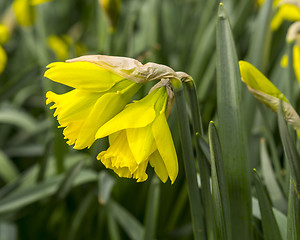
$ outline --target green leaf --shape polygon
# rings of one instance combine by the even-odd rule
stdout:
[[[115,179],[106,171],[104,170],[99,173],[98,188],[98,199],[99,203],[104,205],[105,204],[109,201],[112,189],[115,183]]]
[[[249,164],[247,158],[245,131],[242,108],[241,104],[242,100],[241,95],[241,86],[239,69],[237,55],[230,25],[224,6],[220,3],[217,25],[217,104],[220,141],[223,155],[225,178],[228,189],[231,215],[232,239],[252,239],[251,210],[251,200],[250,185]]]
[[[260,144],[260,154],[262,170],[263,175],[266,186],[270,195],[270,197],[274,206],[275,207],[283,212],[287,213],[287,203],[281,190],[278,184],[272,167],[270,158],[267,151],[266,144],[264,139],[261,139]]]
[[[290,186],[288,207],[287,226],[287,240],[299,240],[300,238],[300,199],[298,194],[296,193],[292,179],[290,181]]]
[[[108,203],[108,208],[115,220],[122,226],[124,230],[132,240],[139,240],[143,239],[144,233],[144,229],[140,222],[125,209],[117,203],[111,199]]]
[[[155,175],[154,175],[151,182],[150,188],[148,194],[147,206],[146,210],[145,223],[145,227],[144,238],[142,239],[149,240],[153,240],[155,239],[157,222],[158,217],[160,194],[160,182],[157,176]]]
[[[285,215],[276,209],[274,208],[272,208],[273,212],[274,215],[278,226],[280,231],[281,238],[284,240],[286,239],[287,229],[287,219]],[[259,204],[257,199],[256,198],[252,198],[252,203],[253,209],[252,207],[253,212],[253,216],[261,220],[261,214]]]
[[[197,173],[194,158],[193,146],[192,141],[188,116],[186,106],[185,98],[182,85],[180,81],[178,82],[171,82],[175,91],[175,100],[178,117],[180,132],[181,141],[182,147],[185,170],[185,174],[187,182],[191,214],[194,234],[194,238],[197,240],[201,239],[205,239],[205,227],[204,222],[202,217],[202,213],[200,196],[197,179]]]
[[[202,123],[200,112],[198,104],[196,90],[194,82],[191,80],[185,80],[185,84],[189,98],[190,105],[192,118],[193,134],[195,141],[196,154],[198,162],[200,176],[201,186],[201,199],[202,197],[206,225],[207,239],[212,240],[215,238],[214,235],[215,230],[214,229],[214,222],[212,202],[210,182],[210,170],[208,162],[203,153],[201,149],[199,138],[201,139],[201,135],[203,134]]]
[[[63,199],[69,192],[72,187],[73,183],[77,176],[83,166],[84,162],[84,160],[80,160],[67,172],[66,172],[65,176],[58,189],[56,195],[56,200],[59,201]]]
[[[9,182],[14,179],[17,178],[18,174],[18,173],[17,169],[12,161],[6,156],[4,152],[0,150],[0,176],[4,181]]]
[[[29,133],[33,133],[35,130],[37,125],[38,125],[36,121],[30,115],[25,112],[11,108],[3,108],[1,109],[0,110],[0,123],[9,124],[14,125],[24,130]]]
[[[271,31],[270,24],[272,16],[272,10],[273,0],[266,0],[263,5],[259,10],[258,16],[253,24],[252,38],[250,43],[249,58],[251,63],[258,68],[263,72],[265,72],[267,65],[269,57],[269,53],[271,38]]]
[[[222,157],[222,153],[218,135],[217,130],[213,122],[210,122],[209,127],[209,142],[211,158],[211,171],[212,191],[212,195],[214,215],[215,226],[216,234],[216,239],[220,239],[227,240],[231,239],[231,232],[230,207],[229,203],[227,190],[225,182],[224,166]]]
[[[300,198],[300,157],[295,144],[290,135],[285,121],[284,118],[282,107],[282,103],[281,101],[279,105],[278,116],[278,123],[280,135],[282,142],[285,154],[287,158],[291,172],[291,174],[293,181],[295,185],[295,189],[299,198]]]
[[[17,240],[18,238],[18,229],[16,225],[8,222],[0,222],[0,239],[3,240]]]
[[[80,229],[81,224],[85,223],[84,222],[85,217],[90,206],[94,198],[95,197],[93,192],[90,192],[89,194],[84,197],[76,212],[72,218],[72,221],[70,227],[70,231],[68,235],[68,239],[70,240],[75,239],[76,233],[81,230]]]
[[[0,200],[0,214],[16,210],[27,205],[45,198],[50,196],[56,192],[66,175],[59,175],[46,180],[33,186],[16,191],[12,193],[8,196]],[[97,174],[90,170],[81,170],[76,176],[72,185],[73,187],[89,182],[97,180]]]
[[[261,215],[262,223],[264,238],[266,240],[281,240],[280,232],[273,213],[272,209],[272,205],[263,186],[263,185],[255,170],[253,173],[254,175],[254,181],[257,194],[259,202],[259,204]]]

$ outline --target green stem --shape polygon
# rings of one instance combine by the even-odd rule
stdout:
[[[201,188],[203,193],[201,197],[203,201],[206,227],[207,235],[208,239],[214,239],[214,219],[213,214],[212,201],[210,181],[210,169],[207,161],[202,151],[201,152],[200,139],[201,135],[203,135],[203,130],[201,117],[198,105],[197,96],[195,85],[193,81],[189,81],[185,84],[187,87],[187,92],[189,97],[191,110],[193,131],[193,136],[195,140],[196,150],[197,159],[200,172]]]
[[[187,112],[185,99],[182,84],[178,81],[174,82],[171,83],[175,89],[175,101],[177,109],[179,125],[180,129],[180,133],[182,144],[183,157],[188,188],[190,207],[191,212],[194,235],[195,240],[206,239],[205,234],[204,225],[202,217],[201,207],[200,203],[201,203],[198,185],[197,182],[197,176],[193,153],[192,140],[189,125],[188,116]]]

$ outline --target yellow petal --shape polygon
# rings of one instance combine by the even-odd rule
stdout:
[[[96,138],[101,138],[109,135],[113,133],[124,129],[133,128],[139,128],[144,127],[151,123],[155,118],[155,113],[154,106],[157,101],[161,95],[161,90],[157,89],[151,93],[141,100],[127,105],[125,109],[105,124],[100,128],[96,135]]]
[[[169,176],[172,183],[174,182],[178,174],[178,163],[177,156],[173,141],[166,118],[164,113],[161,113],[155,120],[153,123],[152,128],[153,135],[156,143],[157,148],[161,157],[162,158],[167,170]]]
[[[264,93],[271,96],[281,99],[286,102],[288,102],[288,101],[284,95],[274,86],[272,82],[267,79],[261,72],[252,65],[250,63],[243,61],[239,61],[239,64],[242,81],[248,85],[246,86],[251,87],[251,88]]]
[[[284,4],[279,7],[278,11],[273,18],[271,24],[271,28],[274,30],[278,29],[282,23],[282,22],[286,20],[289,21],[299,21],[300,19],[300,10],[297,6],[289,4]]]
[[[74,147],[76,149],[81,149],[86,147],[86,146],[90,147],[95,140],[95,136],[100,127],[109,120],[117,114],[124,108],[128,101],[128,99],[122,95],[117,93],[108,93],[99,98],[91,111],[82,127],[79,136],[78,134],[78,139]]]
[[[161,181],[165,183],[167,181],[168,177],[168,173],[165,165],[162,158],[161,157],[158,151],[156,151],[150,155],[149,160],[150,164],[154,169],[154,170],[157,175],[161,180]]]
[[[152,134],[151,125],[147,125],[146,127],[138,128],[132,128],[126,129],[126,130],[129,146],[137,163],[139,164],[144,161],[152,154],[155,149],[154,139]]]
[[[295,73],[297,79],[299,84],[300,84],[300,50],[298,46],[299,45],[294,45],[293,52],[293,66]]]
[[[34,7],[30,4],[29,0],[15,0],[13,3],[13,9],[15,13],[17,21],[20,25],[25,26],[29,26],[33,24],[35,19],[35,11]]]
[[[5,51],[1,46],[0,44],[0,74],[4,71],[7,61],[7,56]]]
[[[83,90],[98,92],[106,91],[113,87],[115,83],[120,82],[123,78],[117,75],[94,64],[86,62],[80,62],[68,63],[60,62],[56,62],[48,65],[49,69],[45,72],[44,76],[52,80],[53,81],[67,85],[71,87]]]
[[[89,92],[75,89],[65,94],[56,94],[50,91],[45,94],[47,99],[46,103],[48,104],[52,102],[56,103],[49,108],[51,109],[56,108],[54,115],[60,122],[65,123],[63,122],[73,121],[84,120],[87,116],[93,107],[96,102],[104,93],[97,93]]]

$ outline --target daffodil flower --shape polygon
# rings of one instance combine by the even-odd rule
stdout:
[[[291,124],[297,132],[297,133],[300,138],[300,120],[299,116],[286,97],[275,87],[273,83],[266,78],[259,70],[249,63],[244,61],[240,61],[239,64],[241,76],[242,81],[246,84],[249,90],[254,96],[256,98],[263,103],[268,107],[274,111],[277,112],[279,108],[280,101],[282,101],[283,110],[285,118],[289,124]]]
[[[35,6],[45,2],[51,1],[53,0],[14,0],[13,5],[13,9],[15,13],[17,22],[22,26],[29,26],[33,24],[35,20],[36,16],[35,10]]]
[[[9,37],[9,31],[7,27],[5,25],[1,24],[0,25],[0,74],[4,71],[7,61],[7,55],[3,47],[1,46],[4,44],[8,41]]]
[[[278,5],[278,10],[272,20],[271,25],[271,29],[274,30],[274,31],[278,29],[285,20],[294,22],[295,21],[299,21],[300,19],[300,1],[298,0],[282,0],[284,1],[280,1]]]
[[[178,174],[178,166],[177,157],[171,134],[168,125],[166,117],[169,96],[167,86],[163,86],[154,90],[141,100],[127,105],[124,110],[102,126],[96,134],[96,138],[109,137],[110,146],[107,151],[101,152],[97,157],[106,167],[111,169],[121,177],[134,178],[139,182],[145,181],[147,178],[146,169],[149,163],[162,181],[166,183],[168,176],[173,184]]]
[[[81,149],[91,146],[95,140],[95,135],[98,129],[107,121],[123,109],[142,85],[115,74],[95,64],[87,62],[73,62],[71,63],[58,62],[48,65],[49,69],[45,73],[45,77],[57,82],[67,85],[76,89],[67,93],[59,95],[50,91],[46,93],[47,103],[55,102],[51,109],[56,108],[54,116],[56,116],[61,127],[65,127],[63,133],[66,139],[69,139],[67,143],[71,145],[75,144],[74,149]]]
[[[91,146],[96,139],[109,136],[110,147],[107,151],[101,152],[98,156],[106,167],[112,169],[121,177],[131,177],[144,182],[147,178],[146,170],[148,161],[163,182],[167,181],[168,177],[174,182],[177,176],[178,170],[177,156],[167,121],[172,106],[174,95],[170,85],[170,79],[180,79],[183,75],[166,66],[153,63],[142,64],[137,60],[129,58],[98,55],[84,56],[62,62],[51,63],[44,76],[54,81],[75,88],[67,93],[59,95],[50,91],[46,93],[47,103],[55,102],[50,108],[56,108],[54,113],[61,127],[65,127],[63,133],[69,145],[74,145],[75,150]],[[155,85],[147,96],[139,101],[126,105],[142,85],[146,82],[159,79],[161,81]]]

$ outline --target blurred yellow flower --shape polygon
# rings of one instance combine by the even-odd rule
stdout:
[[[7,57],[6,53],[1,45],[0,46],[0,74],[4,71],[7,61]]]
[[[277,12],[273,18],[271,24],[271,29],[273,30],[277,30],[283,22],[283,21],[287,20],[288,21],[299,21],[300,19],[300,9],[298,4],[291,4],[288,3],[280,5]]]
[[[286,54],[282,56],[280,63],[281,67],[286,68],[288,65],[288,58],[287,54]]]
[[[112,30],[113,32],[116,27],[119,19],[120,13],[121,4],[121,0],[99,0],[99,3],[102,7],[107,17],[109,24],[111,28],[111,32]]]
[[[47,41],[49,46],[54,52],[58,60],[64,60],[69,58],[69,48],[71,43],[71,39],[66,35],[64,35],[61,37],[54,35],[52,35],[48,37]]]
[[[178,174],[178,164],[176,152],[166,118],[166,111],[168,99],[168,94],[167,87],[164,86],[154,90],[143,99],[127,105],[125,109],[101,127],[96,134],[96,138],[109,137],[110,146],[107,151],[103,151],[98,155],[97,159],[102,161],[104,165],[112,170],[121,177],[134,178],[139,182],[145,181],[147,178],[146,169],[149,162],[154,169],[156,173],[163,182],[167,182],[168,176],[173,184]]]
[[[8,41],[9,37],[10,34],[8,29],[5,25],[1,24],[0,25],[0,45],[2,45],[6,43]]]
[[[257,4],[260,6],[264,4],[263,3],[266,1],[264,0],[257,0]],[[281,0],[273,0],[273,5],[276,6],[278,5]]]
[[[296,78],[297,78],[299,85],[300,83],[300,49],[298,45],[296,43],[293,48],[293,66]]]
[[[13,10],[14,10],[17,22],[22,26],[29,26],[33,24],[35,20],[36,16],[35,10],[34,6],[45,2],[51,1],[53,0],[14,0],[13,5]]]

